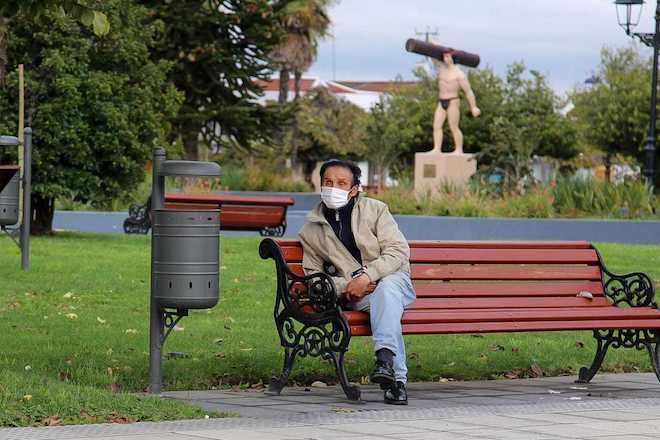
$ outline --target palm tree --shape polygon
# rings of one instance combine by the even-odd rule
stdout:
[[[330,24],[330,19],[326,10],[333,0],[291,0],[281,12],[280,18],[281,26],[285,33],[281,43],[272,51],[271,57],[280,71],[280,80],[279,103],[287,102],[290,74],[294,73],[295,100],[300,96],[300,83],[303,72],[307,70],[316,59],[318,40],[327,35]]]

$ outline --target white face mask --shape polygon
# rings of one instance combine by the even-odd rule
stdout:
[[[323,186],[321,189],[321,199],[326,206],[331,209],[338,209],[346,205],[349,201],[349,195],[350,191],[343,190],[338,188],[332,187]]]

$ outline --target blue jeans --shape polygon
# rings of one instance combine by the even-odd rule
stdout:
[[[370,313],[370,322],[373,336],[374,352],[385,347],[394,353],[394,368],[396,380],[406,383],[407,379],[406,354],[401,325],[401,319],[404,309],[415,301],[415,292],[409,274],[405,272],[396,272],[381,279],[372,293],[367,295],[358,301],[347,304],[352,309]]]

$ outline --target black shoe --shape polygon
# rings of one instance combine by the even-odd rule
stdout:
[[[390,388],[384,392],[384,401],[386,404],[399,405],[408,405],[407,393],[406,388],[404,383],[400,381],[395,382],[397,383],[392,384]]]
[[[392,385],[395,381],[394,371],[392,366],[382,361],[377,360],[373,371],[370,376],[370,382],[385,385]]]

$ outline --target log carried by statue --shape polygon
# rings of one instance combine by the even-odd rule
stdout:
[[[476,68],[480,62],[480,57],[479,55],[427,42],[411,38],[406,41],[405,47],[407,51],[430,57],[442,61],[444,53],[451,53],[454,63]]]

